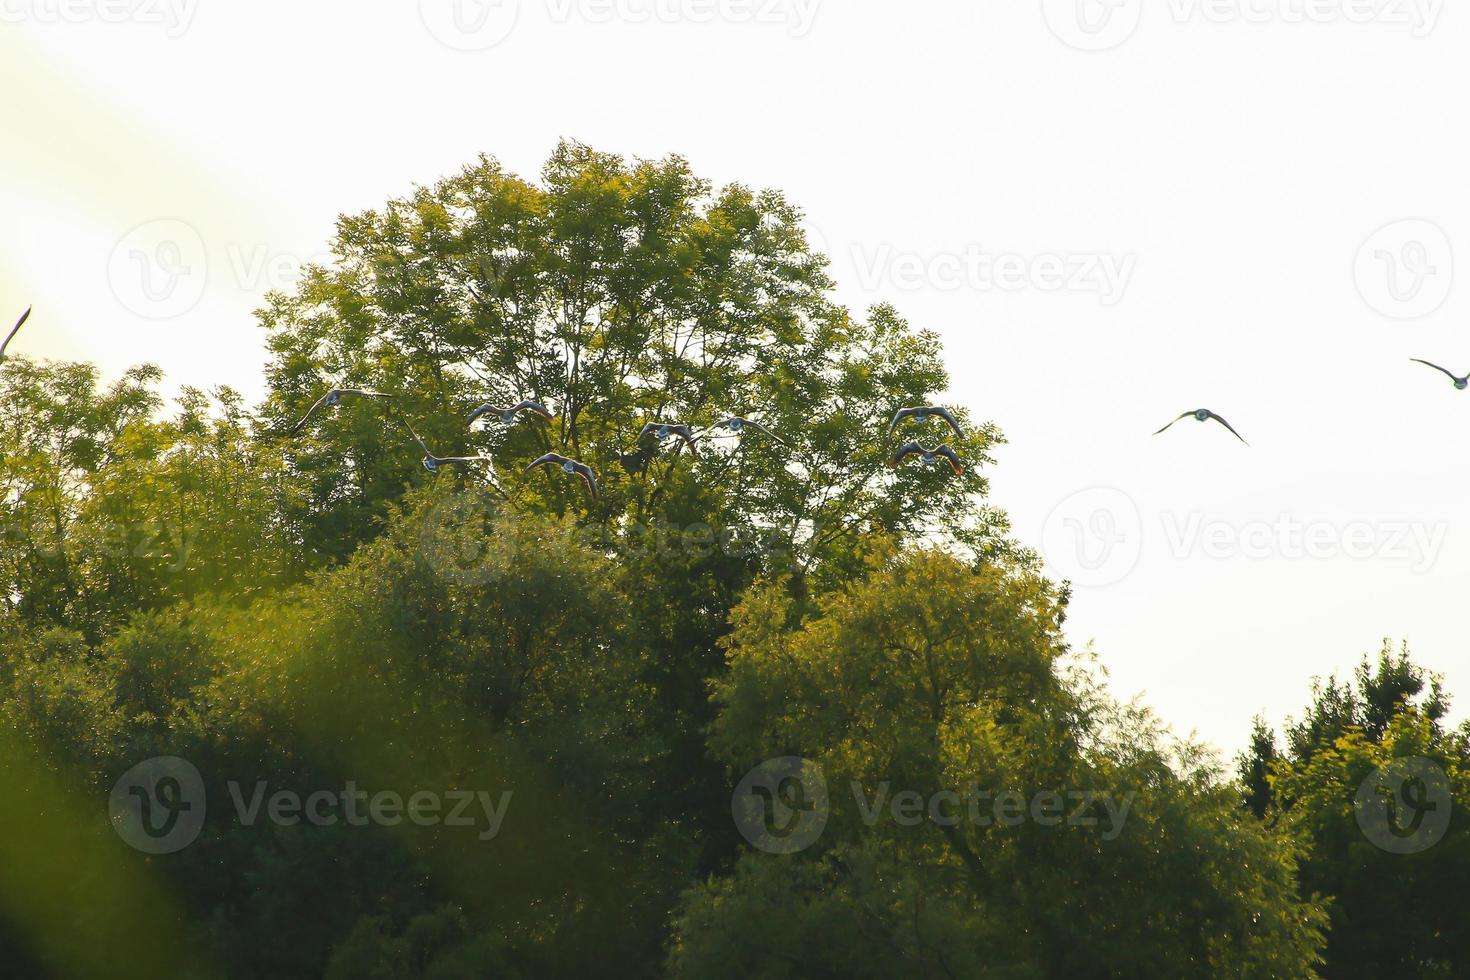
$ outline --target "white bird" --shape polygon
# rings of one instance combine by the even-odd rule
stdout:
[[[360,389],[333,389],[313,404],[307,413],[292,429],[290,435],[295,436],[321,408],[333,408],[340,404],[344,397],[354,397],[378,399],[394,399],[396,395]]]
[[[930,417],[935,417],[944,420],[953,430],[958,438],[963,439],[964,434],[958,422],[949,410],[941,406],[930,406],[928,407],[912,407],[900,409],[893,417],[888,434],[891,439],[899,424],[906,419],[912,419],[921,424],[927,422]]]
[[[783,446],[788,445],[784,440],[762,425],[740,416],[735,416],[717,423],[697,438],[721,438],[717,436],[710,436],[713,431],[723,429],[728,430],[735,436],[742,436],[747,430],[756,432]]]
[[[545,406],[537,402],[529,400],[525,400],[510,408],[502,408],[489,404],[484,404],[471,413],[467,421],[467,425],[471,425],[480,418],[489,415],[497,416],[499,421],[506,424],[513,423],[519,413],[528,412],[548,420],[553,419],[552,415]]]
[[[26,322],[31,314],[32,310],[29,307],[21,316],[18,321],[0,346],[0,363],[3,363],[5,359],[5,352],[9,344]]]
[[[558,465],[565,474],[579,476],[585,481],[591,497],[594,502],[599,499],[599,492],[596,474],[590,467],[585,464],[556,453],[548,453],[529,465],[526,472],[530,473],[541,467],[549,465]]]
[[[689,425],[675,423],[661,423],[651,422],[646,424],[640,432],[638,438],[639,443],[651,433],[661,442],[673,437],[681,439],[681,449],[687,447],[692,455],[699,456],[694,444],[698,441]]]
[[[426,454],[422,462],[426,470],[436,475],[443,466],[450,466],[464,468],[476,463],[482,463],[493,464],[493,458],[486,455],[439,457],[432,452],[408,422],[404,419],[404,425]]]
[[[1198,421],[1203,423],[1212,420],[1216,421],[1227,429],[1233,434],[1244,444],[1249,445],[1231,425],[1221,416],[1207,409],[1201,409],[1186,412],[1154,434],[1158,436],[1185,418],[1193,417]]]
[[[1454,385],[1457,390],[1463,391],[1470,387],[1470,375],[1463,377],[1458,377],[1450,371],[1436,364],[1416,358],[1410,359],[1417,363],[1425,365],[1443,373],[1451,379]]]

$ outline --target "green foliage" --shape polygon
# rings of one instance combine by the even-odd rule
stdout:
[[[921,964],[936,972],[952,961],[994,969],[1001,976],[1297,976],[1310,974],[1321,943],[1322,912],[1295,899],[1293,845],[1240,814],[1234,797],[1194,749],[1166,747],[1146,714],[1116,707],[1083,676],[1065,672],[1057,597],[1050,585],[1022,571],[986,563],[970,566],[941,551],[875,555],[876,568],[847,592],[823,601],[818,615],[794,624],[785,590],[772,586],[753,592],[735,612],[730,675],[715,685],[722,712],[711,744],[737,772],[765,758],[798,755],[817,765],[829,785],[831,814],[819,844],[796,858],[746,857],[734,880],[716,881],[691,895],[672,960],[676,974],[692,976],[803,975],[814,943],[821,963],[836,919],[843,934],[872,933],[852,954],[873,959],[858,975],[893,975]],[[749,904],[769,904],[787,924],[772,935],[787,940],[741,948],[723,913]],[[777,898],[784,876],[745,866],[773,860],[805,864],[806,889]],[[1030,803],[1030,817],[1012,827],[980,810],[1009,792]],[[870,806],[906,792],[931,805],[912,826],[896,810]],[[1063,816],[1075,794],[1083,794],[1087,823]]]
[[[1470,921],[1455,893],[1470,871],[1470,841],[1463,810],[1470,797],[1470,739],[1465,732],[1445,732],[1439,724],[1450,708],[1439,679],[1412,663],[1406,648],[1396,654],[1386,642],[1376,660],[1363,659],[1353,682],[1328,681],[1314,686],[1314,697],[1302,720],[1289,728],[1287,752],[1278,756],[1273,739],[1258,739],[1243,766],[1268,773],[1269,797],[1263,815],[1288,827],[1305,844],[1300,876],[1302,893],[1330,896],[1331,919],[1326,974],[1338,978],[1372,978],[1388,976],[1448,977],[1463,975],[1470,962]],[[1402,854],[1385,850],[1362,826],[1357,801],[1361,788],[1401,760],[1422,760],[1443,774],[1448,800],[1424,802],[1452,810],[1442,839],[1427,840],[1424,849]],[[1403,823],[1411,826],[1412,808],[1402,798],[1394,805],[1405,806]],[[1407,784],[1401,793],[1429,792]]]
[[[1432,855],[1404,865],[1364,849],[1349,803],[1365,772],[1404,751],[1436,758],[1463,793],[1466,739],[1439,730],[1447,702],[1436,680],[1388,653],[1353,685],[1327,684],[1281,754],[1262,723],[1235,786],[1199,746],[1174,742],[1145,710],[1117,704],[1062,636],[1068,590],[1048,582],[984,495],[1000,430],[963,412],[965,476],[937,467],[887,468],[886,425],[897,407],[939,401],[948,382],[937,338],[882,306],[857,316],[832,302],[825,258],[810,251],[797,209],[776,192],[710,185],[681,158],[633,162],[566,142],[531,182],[489,160],[338,224],[332,258],[260,312],[271,352],[266,402],[251,412],[232,391],[187,388],[166,408],[156,369],[141,366],[106,386],[93,366],[8,359],[0,370],[0,755],[13,792],[0,800],[0,957],[8,977],[126,975],[415,978],[606,976],[1315,976],[1331,908],[1328,975],[1451,975],[1466,962],[1450,889],[1465,877],[1460,824]],[[122,773],[155,756],[182,756],[200,770],[209,804],[200,837],[179,853],[144,858],[118,840],[104,802]],[[750,847],[732,818],[732,787],[757,762],[793,754],[820,767],[833,791],[826,830],[802,853],[777,857]],[[412,819],[270,820],[278,794],[364,800],[464,792],[503,806],[470,826]],[[700,441],[698,458],[636,440],[646,420],[703,425],[747,414],[781,434],[790,448],[754,436]],[[493,453],[494,475],[425,472],[405,421],[441,453]],[[603,478],[597,503],[557,470],[525,474],[524,464],[550,449],[588,461]],[[551,404],[554,420],[465,426],[471,408],[529,397]],[[336,385],[391,391],[394,400],[349,400],[290,434],[311,403]],[[948,803],[966,819],[901,821],[890,807],[905,792]],[[969,817],[1010,792],[1024,804],[1020,823]]]

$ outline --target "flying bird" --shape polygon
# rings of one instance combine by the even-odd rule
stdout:
[[[949,410],[941,406],[931,406],[929,407],[912,407],[900,409],[893,417],[888,434],[891,439],[899,424],[906,419],[912,419],[921,424],[927,422],[930,417],[935,417],[944,420],[953,430],[958,438],[964,439],[964,434],[958,422]]]
[[[9,344],[26,322],[31,314],[32,309],[28,308],[21,316],[2,344],[0,342],[0,362],[5,361],[5,352]]]
[[[720,438],[710,434],[716,430],[726,429],[735,436],[741,436],[747,431],[754,431],[783,446],[788,445],[784,440],[762,425],[740,416],[735,416],[717,423],[698,438]]]
[[[687,447],[692,455],[698,456],[695,444],[697,440],[690,426],[676,423],[659,423],[651,422],[646,424],[640,432],[638,438],[639,443],[651,433],[662,443],[672,437],[677,437],[681,442],[680,449]]]
[[[295,436],[311,419],[321,408],[333,408],[339,405],[345,397],[353,397],[379,399],[387,399],[396,398],[394,394],[357,389],[333,389],[313,404],[307,413],[292,429],[290,435]]]
[[[548,453],[534,462],[528,467],[526,472],[530,473],[539,468],[549,465],[558,465],[566,474],[579,476],[585,481],[591,497],[594,502],[598,500],[599,493],[596,475],[592,469],[585,464],[556,453]]]
[[[497,416],[499,421],[506,424],[512,423],[520,413],[527,412],[549,420],[553,417],[546,407],[540,403],[530,400],[525,400],[510,408],[502,408],[489,404],[482,405],[471,414],[467,421],[467,425],[471,425],[482,417],[491,415]]]
[[[1216,421],[1227,429],[1233,434],[1244,444],[1249,445],[1231,425],[1221,416],[1207,409],[1200,409],[1183,413],[1176,419],[1155,433],[1156,436],[1162,434],[1178,422],[1186,418],[1193,417],[1199,422]]]
[[[1458,390],[1463,391],[1470,387],[1470,375],[1463,377],[1459,377],[1455,375],[1450,371],[1436,364],[1416,358],[1410,359],[1417,363],[1425,365],[1443,373],[1453,381],[1454,387]]]
[[[924,463],[931,464],[941,457],[948,461],[956,475],[963,475],[965,471],[955,450],[950,445],[945,444],[933,449],[924,448],[918,441],[912,441],[901,447],[888,464],[892,468],[896,468],[911,456],[919,455]]]
[[[426,453],[422,462],[426,470],[433,474],[437,474],[444,466],[451,466],[463,468],[475,463],[483,462],[493,464],[493,458],[486,455],[441,457],[434,454],[423,440],[405,419],[404,424],[414,439]]]

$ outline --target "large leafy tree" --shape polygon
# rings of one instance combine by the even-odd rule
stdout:
[[[895,533],[964,533],[970,540],[997,545],[1000,516],[962,504],[986,485],[979,473],[999,432],[979,425],[958,445],[972,463],[964,480],[930,467],[887,472],[886,422],[897,407],[933,400],[948,383],[934,334],[912,331],[891,309],[879,308],[863,321],[830,302],[824,257],[810,250],[795,210],[781,195],[734,185],[716,190],[679,157],[635,163],[570,142],[555,151],[537,185],[514,176],[488,157],[446,180],[339,223],[332,264],[310,270],[297,292],[275,297],[263,314],[275,358],[268,371],[275,431],[283,433],[330,384],[372,387],[400,396],[390,408],[354,405],[321,420],[297,451],[298,466],[314,480],[313,540],[323,552],[345,552],[374,532],[386,503],[416,471],[418,455],[395,419],[405,417],[440,455],[470,449],[494,451],[512,498],[555,511],[586,509],[579,483],[526,479],[518,470],[548,449],[584,460],[603,475],[604,501],[591,509],[600,522],[651,521],[684,504],[718,527],[759,525],[796,544],[804,566],[826,557],[840,565],[855,536],[876,526]],[[676,455],[637,441],[645,421],[671,419],[706,426],[732,414],[752,415],[783,435],[789,449],[752,437],[742,443],[705,441],[700,463]],[[531,397],[554,407],[555,421],[469,432],[464,417],[483,400],[507,405]]]
[[[789,598],[781,588],[757,589],[739,606],[730,640],[731,673],[715,687],[722,708],[712,744],[737,773],[766,759],[800,755],[825,776],[829,809],[823,835],[797,856],[747,855],[736,874],[690,893],[672,960],[676,974],[691,976],[923,975],[1072,976],[1309,976],[1321,945],[1322,911],[1295,898],[1293,846],[1240,812],[1232,789],[1196,749],[1170,749],[1146,715],[1113,706],[1095,685],[1066,671],[1057,595],[1046,583],[1016,568],[989,563],[970,566],[941,551],[886,554],[880,548],[874,570],[847,591],[823,600],[819,615],[794,623]],[[1013,794],[1028,817],[1008,826],[995,803]],[[756,917],[757,943],[742,913]],[[1083,822],[1066,816],[1085,805]]]

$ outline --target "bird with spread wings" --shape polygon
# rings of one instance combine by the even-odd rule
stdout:
[[[557,453],[547,453],[528,466],[526,473],[530,473],[540,468],[552,465],[558,466],[565,474],[580,476],[584,481],[591,497],[594,502],[599,499],[599,489],[596,475],[590,466]]]

